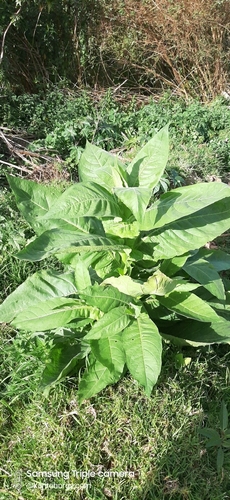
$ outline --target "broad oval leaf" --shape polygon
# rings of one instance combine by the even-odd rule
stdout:
[[[122,203],[128,207],[138,222],[141,223],[145,213],[145,211],[151,197],[152,190],[147,188],[141,187],[128,187],[126,188],[117,188],[113,190],[116,195],[122,202]]]
[[[101,236],[105,236],[105,232],[101,221],[95,217],[76,217],[74,218],[70,217],[62,218],[46,218],[48,219],[41,218],[37,220],[39,227],[36,233],[40,235],[47,230],[56,229],[60,231],[66,230],[74,232],[74,231],[87,234],[96,234]]]
[[[95,145],[91,144],[87,141],[86,147],[81,157],[78,168],[79,175],[81,182],[94,182],[104,187],[108,190],[112,191],[112,188],[117,187],[122,187],[124,183],[124,178],[122,178],[121,173],[122,164],[117,157],[107,152]]]
[[[95,216],[99,218],[106,217],[117,217],[121,216],[121,209],[118,204],[115,196],[110,193],[102,186],[100,186],[92,182],[86,183],[77,183],[71,186],[58,198],[57,202],[53,204],[51,208],[44,218],[45,219],[73,219],[77,217],[83,217],[87,216],[90,217]]]
[[[218,273],[212,265],[212,264],[203,259],[199,259],[195,261],[188,260],[184,265],[183,268],[189,276],[190,276],[205,287],[210,293],[216,297],[221,300],[225,300],[226,297],[223,283]]]
[[[125,329],[129,324],[131,319],[127,312],[127,307],[123,306],[119,306],[121,307],[116,307],[108,312],[104,314],[104,316],[94,323],[90,331],[83,337],[87,340],[91,340],[95,339],[106,338],[111,335],[115,335],[119,333]]]
[[[146,394],[150,396],[153,387],[156,383],[160,372],[161,366],[162,341],[156,326],[145,313],[141,313],[132,324],[125,329],[122,334],[124,348],[126,356],[126,363],[129,370],[132,375],[145,389]]]
[[[170,259],[174,257],[196,249],[219,236],[230,228],[230,205],[229,198],[224,198],[223,200],[219,201],[200,211],[178,220],[170,224],[163,230],[157,229],[147,236],[143,238],[143,243],[152,244],[152,251],[154,260],[166,259]],[[141,248],[142,242],[140,245],[140,250]]]
[[[42,270],[32,275],[12,293],[10,294],[0,306],[0,322],[4,322],[8,323],[12,321],[14,317],[22,311],[36,305],[41,302],[55,298],[69,296],[77,293],[73,272],[63,273],[55,271],[48,271]]]
[[[181,321],[177,321],[177,323],[172,326],[169,321],[164,327],[161,324],[161,333],[167,335],[167,339],[173,342],[177,342],[178,338],[181,342],[182,339],[189,342],[194,343],[197,345],[206,345],[214,343],[230,343],[230,337],[229,320],[221,319],[220,321],[212,323],[202,323],[199,321],[188,319]]]
[[[135,238],[139,235],[140,231],[139,229],[139,225],[137,221],[135,221],[131,223],[127,223],[121,220],[114,219],[107,221],[103,221],[103,226],[108,237],[109,236],[117,236],[121,238]]]
[[[223,183],[215,182],[210,183],[200,183],[193,185],[174,189],[169,192],[162,195],[159,200],[154,203],[146,212],[143,220],[140,226],[140,230],[150,230],[167,225],[168,224],[198,211],[226,197],[230,197],[230,187]]]
[[[190,261],[195,260],[197,260],[197,258],[202,258],[211,263],[214,268],[215,268],[217,272],[230,269],[230,255],[227,253],[221,250],[212,250],[204,248],[200,248],[194,257],[195,258],[190,258]]]
[[[200,429],[199,430],[199,434],[210,439],[216,440],[220,440],[220,435],[215,429],[209,428],[202,428]]]
[[[128,305],[129,307],[131,300],[132,302],[133,297],[120,292],[119,290],[111,286],[107,287],[96,284],[90,287],[89,287],[79,294],[80,298],[84,300],[89,305],[98,307],[102,312],[106,313],[111,310],[119,306]]]
[[[143,295],[143,290],[142,283],[140,283],[134,280],[129,276],[127,275],[123,275],[125,276],[113,277],[108,278],[102,282],[104,283],[102,284],[109,284],[118,289],[120,292],[125,293],[133,297],[137,297]]]
[[[90,357],[90,363],[88,367],[85,371],[82,377],[79,385],[78,394],[78,400],[81,405],[82,401],[90,398],[98,393],[102,390],[107,386],[115,383],[119,380],[121,375],[116,372],[110,372],[110,370],[102,364],[92,355]]]
[[[80,300],[68,298],[55,298],[37,304],[32,307],[25,309],[13,318],[12,325],[19,329],[32,332],[41,331],[46,331],[68,325],[71,322],[80,319],[90,318],[95,320],[100,318],[100,312],[98,308],[82,304]]]
[[[206,447],[207,449],[213,447],[220,447],[222,443],[221,437],[219,435],[218,438],[212,438],[206,443]]]
[[[80,260],[76,263],[75,268],[75,283],[78,290],[79,291],[83,290],[89,286],[91,286],[91,280],[89,271],[86,265],[83,260]]]
[[[104,251],[104,248],[102,247],[101,251],[87,251],[83,253],[76,253],[76,251],[66,253],[62,254],[57,254],[57,258],[66,265],[70,265],[74,269],[79,260],[83,262],[88,269],[91,267],[91,281],[92,279],[92,270],[96,271],[96,276],[102,279],[111,275],[113,276],[117,271],[118,268],[122,268],[124,265],[120,256],[119,252],[115,252],[112,250],[108,251]],[[97,278],[96,280],[98,283],[99,281]]]
[[[112,332],[112,334],[106,337],[102,337],[98,340],[92,340],[90,343],[92,352],[97,360],[109,369],[111,373],[117,374],[119,377],[122,373],[124,368],[125,362],[125,356],[121,334],[119,333],[116,334]]]
[[[45,388],[45,387],[56,384],[62,380],[68,375],[74,371],[75,373],[83,366],[84,362],[82,359],[82,347],[80,343],[72,345],[61,344],[55,345],[51,350],[49,354],[49,361],[46,366],[44,370],[42,375],[41,386]],[[86,356],[89,351],[90,353],[90,347],[87,347],[84,354]]]
[[[143,284],[142,289],[144,294],[149,294],[162,295],[160,296],[167,294],[177,287],[181,282],[180,278],[171,279],[163,273],[158,269],[153,275],[148,278],[147,282]]]
[[[27,245],[24,249],[17,253],[17,257],[23,260],[36,261],[42,260],[53,254],[70,254],[92,251],[118,250],[123,251],[126,245],[119,245],[113,240],[99,235],[81,233],[79,232],[65,230],[59,231],[59,229],[52,229],[47,231],[46,231],[33,241]]]
[[[140,186],[149,189],[153,189],[158,183],[163,174],[168,160],[169,148],[168,125],[167,125],[158,132],[139,152],[129,165],[127,169],[129,176],[129,181],[128,179],[129,186]]]
[[[40,226],[39,219],[48,213],[52,206],[58,200],[62,193],[62,189],[50,185],[48,186],[30,180],[26,180],[19,177],[14,177],[8,174],[7,179],[14,194],[16,201],[18,207],[23,216],[36,231],[38,230]]]
[[[191,318],[203,322],[209,322],[220,321],[221,319],[214,310],[208,304],[195,294],[187,292],[174,291],[166,296],[159,296],[159,302],[168,309],[188,318]]]
[[[171,259],[165,259],[162,263],[160,269],[163,273],[167,274],[167,276],[171,277],[179,271],[180,271],[183,266],[189,257],[189,253],[185,254],[178,257],[175,257]]]

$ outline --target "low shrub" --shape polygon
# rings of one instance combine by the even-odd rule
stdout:
[[[16,257],[36,263],[54,255],[64,266],[64,271],[42,270],[32,275],[9,296],[0,307],[0,321],[38,337],[45,335],[51,344],[50,360],[43,373],[43,386],[51,387],[68,374],[84,372],[80,380],[78,393],[80,401],[89,398],[110,384],[116,383],[127,370],[144,388],[149,396],[161,370],[162,338],[176,343],[207,344],[229,342],[230,296],[228,281],[223,282],[219,273],[230,268],[230,255],[218,250],[209,249],[204,246],[230,227],[230,187],[220,182],[199,184],[175,189],[150,202],[153,190],[163,175],[168,158],[169,148],[167,125],[145,145],[128,165],[94,145],[88,143],[79,163],[80,182],[72,185],[63,193],[57,186],[53,188],[9,176],[9,183],[14,193],[18,208],[37,234]]]

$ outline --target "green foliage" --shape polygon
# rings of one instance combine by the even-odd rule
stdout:
[[[25,218],[37,234],[17,255],[18,259],[36,262],[54,256],[65,266],[64,271],[37,272],[29,278],[4,301],[0,308],[0,320],[26,332],[44,332],[53,339],[51,360],[44,372],[43,383],[50,386],[72,371],[79,372],[84,362],[86,367],[79,385],[79,401],[91,397],[109,384],[115,383],[128,370],[150,395],[160,373],[161,363],[162,337],[175,342],[207,344],[229,342],[230,292],[224,288],[219,272],[230,267],[230,255],[201,248],[209,241],[220,235],[230,227],[229,187],[222,183],[204,183],[175,189],[150,202],[152,191],[159,181],[165,169],[169,153],[168,126],[165,126],[141,149],[133,160],[127,165],[94,145],[87,144],[79,165],[80,182],[72,185],[63,193],[57,188],[50,189],[32,182],[8,176],[9,183],[16,197],[16,203]],[[72,345],[73,360],[70,354]]]
[[[13,88],[20,92],[22,90],[30,92],[45,88],[51,82],[57,82],[60,78],[76,81],[81,81],[81,72],[82,65],[87,63],[87,58],[83,61],[83,50],[87,47],[85,38],[89,16],[94,20],[99,9],[96,9],[94,0],[87,1],[87,7],[85,1],[79,1],[77,7],[75,1],[71,0],[67,2],[60,0],[54,1],[50,0],[43,2],[39,0],[24,0],[9,2],[2,0],[0,7],[0,34],[6,33],[3,46],[4,52],[2,60],[3,68],[3,82],[8,81]]]
[[[69,170],[76,178],[79,162],[87,141],[96,145],[108,151],[115,149],[120,150],[120,156],[134,158],[136,150],[147,142],[156,131],[170,122],[171,140],[169,160],[164,176],[154,188],[154,193],[166,192],[170,186],[175,187],[185,184],[184,178],[192,178],[187,181],[193,183],[197,178],[207,180],[217,177],[229,183],[230,153],[230,143],[228,139],[230,131],[230,118],[227,99],[218,99],[210,105],[205,105],[195,101],[186,103],[185,101],[166,94],[156,102],[152,101],[139,109],[138,102],[129,101],[129,95],[124,92],[124,104],[119,103],[110,90],[98,101],[88,92],[76,92],[66,89],[63,81],[59,86],[47,88],[47,94],[42,93],[31,95],[27,94],[16,96],[6,91],[1,98],[0,120],[5,127],[20,129],[33,141],[29,147],[38,153],[46,148],[48,155],[60,156],[67,164]]]
[[[199,429],[199,433],[203,436],[208,439],[206,445],[206,449],[214,447],[217,448],[217,459],[216,463],[217,467],[217,471],[220,473],[223,467],[225,458],[226,457],[226,453],[230,447],[230,430],[228,427],[228,410],[224,401],[222,400],[219,418],[220,427],[220,431],[210,428],[203,428]]]

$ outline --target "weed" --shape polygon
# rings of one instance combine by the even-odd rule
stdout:
[[[217,458],[216,460],[217,470],[219,474],[222,470],[226,456],[225,452],[227,452],[230,447],[230,430],[228,427],[228,411],[226,405],[224,401],[222,401],[221,406],[219,420],[219,426],[220,430],[218,431],[214,429],[208,428],[207,427],[199,429],[199,433],[203,436],[209,440],[206,443],[206,447],[207,449],[212,447],[217,448]]]

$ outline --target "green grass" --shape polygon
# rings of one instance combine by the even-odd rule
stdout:
[[[157,500],[167,499],[216,500],[229,498],[230,478],[229,468],[230,460],[226,461],[223,473],[219,476],[216,471],[216,452],[205,452],[205,442],[199,437],[198,428],[204,425],[218,429],[218,415],[222,398],[230,405],[230,394],[229,379],[226,375],[229,361],[229,353],[227,348],[204,350],[185,349],[185,354],[192,358],[189,367],[177,370],[175,366],[176,348],[164,347],[164,366],[160,380],[149,400],[137,384],[128,377],[115,386],[107,388],[99,395],[79,407],[76,396],[76,380],[72,379],[58,386],[46,397],[39,391],[39,377],[42,359],[45,354],[38,347],[27,353],[27,363],[25,355],[21,353],[21,371],[17,373],[20,356],[20,342],[18,341],[5,355],[5,367],[11,366],[11,378],[7,390],[2,392],[1,411],[1,450],[2,462],[1,469],[2,485],[0,492],[0,499],[18,498],[33,499],[47,498],[61,500],[67,495],[69,499],[103,499],[107,498],[136,500],[140,499]],[[61,485],[59,490],[41,490],[38,485],[49,480],[29,477],[29,471],[58,471],[70,477],[51,479],[49,484]],[[113,471],[129,471],[133,477],[107,477]],[[72,471],[95,472],[94,478],[75,477]],[[9,338],[6,334],[1,340],[1,353]],[[20,495],[14,484],[20,474]],[[66,492],[67,483],[74,489]],[[15,385],[16,378],[19,383]]]

